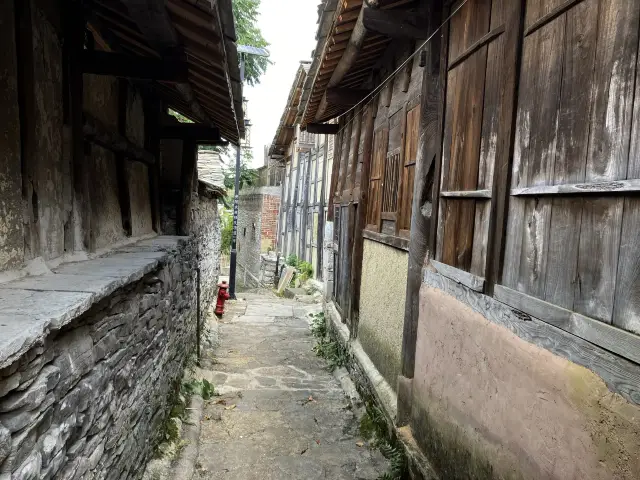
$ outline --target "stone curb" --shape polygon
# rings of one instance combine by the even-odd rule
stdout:
[[[183,439],[186,444],[173,470],[173,475],[171,478],[183,480],[191,480],[195,473],[195,467],[199,453],[199,441],[201,429],[201,422],[203,411],[204,401],[200,395],[193,395],[189,409],[190,413],[188,423],[184,422],[184,434]]]

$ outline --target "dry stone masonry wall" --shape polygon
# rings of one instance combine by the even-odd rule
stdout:
[[[195,343],[195,242],[179,241],[179,247],[160,257],[156,268],[138,280],[121,287],[60,329],[47,332],[17,358],[0,370],[0,480],[60,479],[131,479],[140,477],[145,463],[150,457],[159,429],[167,413],[167,398],[182,376],[183,369]],[[125,255],[136,255],[135,248]]]

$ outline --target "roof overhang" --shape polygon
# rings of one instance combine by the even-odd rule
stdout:
[[[340,116],[353,106],[353,101],[338,102],[334,100],[340,96],[327,94],[328,90],[333,89],[339,90],[344,94],[350,89],[354,91],[353,96],[372,87],[372,75],[396,33],[394,28],[382,32],[376,29],[372,22],[365,27],[365,11],[376,10],[376,16],[381,17],[400,11],[409,12],[416,0],[381,0],[375,1],[355,0],[342,1],[325,0],[320,16],[319,26],[312,64],[303,90],[298,119],[303,129],[310,123],[322,123]],[[405,36],[408,30],[398,23],[398,33]]]
[[[126,54],[139,58],[178,60],[186,66],[186,78],[182,81],[146,80],[171,108],[199,123],[217,127],[223,137],[237,145],[244,134],[244,122],[242,104],[242,89],[231,0],[219,0],[212,2],[205,0],[94,0],[87,21],[96,42],[96,49]]]
[[[306,79],[310,64],[310,62],[301,62],[289,94],[286,106],[280,120],[278,128],[269,150],[268,155],[272,158],[281,158],[286,155],[288,147],[294,139],[295,135],[295,128],[297,121],[298,111],[302,94],[304,83]]]

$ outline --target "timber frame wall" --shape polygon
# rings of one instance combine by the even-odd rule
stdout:
[[[314,277],[322,280],[324,229],[327,213],[326,201],[327,179],[331,172],[330,137],[298,131],[289,148],[291,155],[285,159],[285,173],[282,187],[283,191],[279,229],[279,251],[285,256],[296,255],[299,260],[311,263],[314,267]]]
[[[599,373],[611,390],[640,405],[640,211],[637,194],[640,190],[640,74],[639,56],[640,4],[634,0],[504,1],[468,0],[449,22],[445,21],[463,2],[431,2],[427,25],[431,32],[444,22],[444,29],[426,46],[421,95],[400,97],[399,110],[388,109],[395,100],[395,87],[385,88],[374,104],[339,119],[340,131],[336,137],[329,214],[334,222],[335,289],[332,297],[355,338],[357,331],[359,282],[363,236],[409,251],[409,273],[403,342],[402,376],[409,381],[414,375],[419,290],[423,283],[450,292],[494,322],[505,326],[521,337]],[[384,65],[396,65],[408,54],[395,42],[388,47],[373,78],[384,78]],[[398,75],[393,83],[404,85],[411,72]],[[399,142],[392,130],[401,124]],[[504,318],[493,312],[511,312]],[[400,423],[405,412],[399,407]]]

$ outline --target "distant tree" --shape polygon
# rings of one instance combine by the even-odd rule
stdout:
[[[237,36],[237,43],[255,47],[266,48],[270,45],[263,36],[261,31],[257,24],[258,12],[261,0],[233,0],[233,11],[235,19],[236,32]],[[258,84],[261,76],[265,73],[268,66],[273,63],[267,58],[253,55],[245,55],[245,79],[246,83],[252,86]]]

